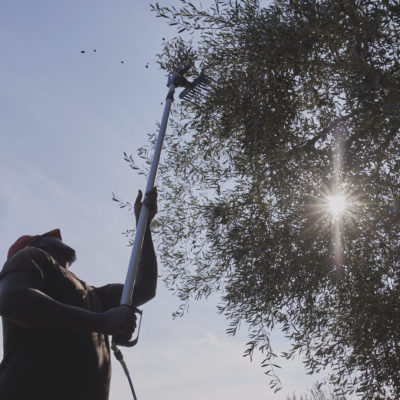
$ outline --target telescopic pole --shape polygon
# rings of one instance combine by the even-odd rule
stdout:
[[[187,65],[174,74],[169,76],[167,85],[169,89],[167,96],[152,162],[147,183],[144,201],[146,198],[146,193],[150,192],[154,186],[157,171],[171,107],[174,99],[175,87],[181,87],[185,88],[179,97],[183,99],[188,99],[194,94],[199,94],[200,90],[205,89],[208,79],[203,73],[190,83],[184,76],[191,66]],[[125,282],[120,302],[120,305],[131,306],[133,293],[146,229],[148,223],[149,209],[147,204],[142,205],[134,241]],[[138,400],[137,399],[129,373],[123,360],[122,354],[118,348],[118,345],[130,347],[134,346],[138,340],[138,336],[134,340],[118,335],[114,335],[112,341],[112,348],[116,357],[121,363],[129,382],[134,400]],[[141,315],[141,311],[137,309],[134,310]]]
[[[135,284],[145,233],[148,220],[149,210],[147,205],[143,204],[141,210],[137,227],[133,246],[125,282],[120,303],[122,305],[131,305],[134,286]],[[145,193],[147,193],[153,189],[154,185],[164,139],[171,107],[173,101],[176,84],[173,76],[169,78],[168,84],[169,90],[167,96],[160,127],[152,163],[148,179]]]

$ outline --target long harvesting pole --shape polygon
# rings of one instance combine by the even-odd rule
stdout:
[[[141,210],[135,236],[134,243],[132,250],[127,273],[120,303],[122,305],[131,305],[133,292],[137,274],[141,252],[148,220],[149,210],[147,205],[143,204]],[[174,79],[169,78],[169,90],[167,96],[160,127],[157,140],[154,154],[146,188],[146,193],[152,190],[154,186],[157,171],[166,130],[171,107],[174,98],[174,94],[176,85]]]

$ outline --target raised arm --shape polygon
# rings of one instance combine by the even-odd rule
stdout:
[[[144,239],[139,265],[138,272],[133,292],[132,303],[135,306],[139,306],[145,303],[155,297],[156,293],[158,269],[156,257],[150,227],[152,221],[157,212],[157,188],[155,187],[151,191],[147,193],[144,202],[149,208],[149,216]],[[136,221],[138,221],[142,204],[142,193],[140,190],[135,203],[135,211]]]
[[[140,261],[132,298],[132,305],[136,307],[140,306],[155,297],[156,293],[158,270],[156,257],[150,227],[151,222],[157,211],[157,190],[155,187],[151,192],[147,193],[145,203],[149,208],[149,218],[145,234]],[[96,289],[98,294],[106,308],[115,307],[120,303],[123,288],[123,284],[110,284]],[[136,220],[138,221],[142,204],[142,193],[140,190],[135,203],[135,212]]]

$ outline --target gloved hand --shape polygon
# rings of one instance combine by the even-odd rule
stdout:
[[[142,203],[142,199],[143,195],[141,190],[140,189],[136,199],[134,208],[135,212],[136,221],[138,221],[140,214],[141,209],[143,203],[148,206],[149,210],[149,218],[148,222],[151,222],[154,217],[156,214],[158,209],[157,202],[158,193],[157,191],[157,187],[153,187],[152,191],[147,192],[145,198],[144,202]]]
[[[110,335],[122,335],[128,338],[130,338],[136,328],[136,315],[133,309],[126,305],[122,305],[102,313],[103,318],[103,333]]]

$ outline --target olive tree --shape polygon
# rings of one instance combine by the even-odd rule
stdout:
[[[168,135],[159,177],[162,209],[156,224],[161,233],[159,246],[166,285],[180,298],[182,306],[177,313],[183,313],[191,300],[219,295],[219,310],[229,321],[228,334],[235,334],[242,324],[249,329],[246,355],[251,356],[255,350],[263,353],[263,365],[275,389],[281,388],[276,369],[280,358],[302,357],[307,373],[329,370],[327,379],[342,394],[358,392],[365,398],[398,398],[400,394],[400,260],[399,255],[400,133],[400,7],[397,1],[347,0],[278,0],[269,5],[253,0],[216,0],[207,8],[182,0],[177,7],[166,7],[157,3],[152,6],[155,13],[177,29],[177,36],[166,42],[158,59],[162,70],[171,71],[189,62],[197,73],[204,72],[210,78],[210,89],[202,96],[176,106]],[[278,329],[292,346],[281,354],[276,354],[270,340],[272,330]],[[148,153],[142,148],[138,153],[145,159]]]

